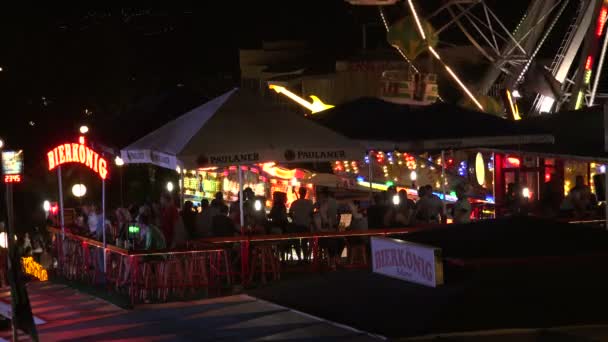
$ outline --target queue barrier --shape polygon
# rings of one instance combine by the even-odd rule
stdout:
[[[133,304],[149,299],[165,301],[172,295],[183,297],[199,289],[220,289],[224,283],[230,284],[229,276],[231,269],[227,264],[229,251],[218,246],[159,250],[129,250],[111,245],[106,245],[105,249],[99,241],[65,231],[64,240],[60,228],[48,227],[49,232],[53,235],[54,251],[58,261],[56,273],[69,280],[74,280],[92,284],[105,284],[106,288],[119,292],[126,292]],[[103,269],[103,256],[107,257],[106,269]]]
[[[54,237],[59,273],[69,280],[83,280],[94,284],[102,279],[107,280],[107,286],[119,291],[126,289],[133,303],[141,300],[153,291],[158,300],[166,300],[173,293],[184,295],[202,287],[218,289],[225,285],[232,286],[238,276],[242,285],[246,286],[252,283],[254,274],[262,264],[260,272],[264,283],[266,273],[272,273],[271,279],[275,280],[280,278],[273,245],[297,239],[308,240],[311,246],[311,261],[309,265],[311,271],[316,272],[321,270],[322,250],[321,239],[401,235],[444,228],[448,226],[439,224],[429,224],[412,227],[373,229],[358,231],[322,232],[313,232],[202,238],[188,241],[184,248],[156,250],[129,250],[112,245],[105,246],[105,255],[109,260],[104,271],[99,251],[104,249],[103,244],[99,241],[65,231],[65,241],[61,239],[61,229],[53,227],[48,228]],[[467,260],[446,258],[447,263],[456,266],[477,268],[490,265],[515,264],[531,262],[528,257],[515,260]],[[240,260],[240,268],[238,272],[232,269],[232,260],[236,255]],[[545,257],[535,261],[553,261],[553,257]],[[163,256],[164,260],[146,260]],[[252,256],[259,255],[260,259],[252,260]]]
[[[396,228],[390,229],[372,229],[364,231],[315,232],[262,235],[248,235],[206,238],[188,241],[184,248],[156,250],[130,250],[107,244],[104,250],[102,242],[65,231],[63,240],[61,229],[54,227],[47,227],[53,237],[58,264],[57,272],[66,279],[82,281],[94,284],[105,281],[107,287],[118,291],[127,290],[133,304],[152,294],[160,300],[167,300],[168,292],[184,295],[200,287],[220,288],[224,285],[232,285],[238,276],[243,286],[249,285],[253,281],[252,262],[251,255],[259,255],[261,259],[256,259],[263,281],[267,273],[272,273],[271,279],[276,280],[280,278],[279,264],[273,244],[299,239],[308,239],[311,243],[311,271],[319,271],[322,251],[319,244],[320,239],[398,235],[427,230],[439,225],[430,225],[422,227]],[[233,258],[237,253],[240,257],[241,268],[238,272],[232,269]],[[107,258],[106,269],[103,269],[103,257]],[[161,256],[164,260],[149,260]]]

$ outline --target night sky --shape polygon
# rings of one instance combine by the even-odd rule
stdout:
[[[110,146],[121,147],[171,119],[239,84],[238,48],[258,48],[263,40],[296,39],[306,40],[317,54],[330,60],[351,55],[360,47],[361,23],[374,23],[379,30],[370,30],[369,44],[372,48],[386,46],[376,7],[354,7],[341,0],[321,1],[249,1],[217,2],[201,8],[163,10],[146,8],[120,8],[109,10],[53,9],[13,9],[0,11],[0,109],[0,134],[8,148],[24,148],[30,183],[40,187],[53,182],[49,176],[42,177],[45,150],[58,143],[75,140],[78,126],[85,123],[91,126],[91,139],[97,139]],[[509,27],[516,24],[529,2],[522,0],[509,1],[488,1]],[[466,42],[462,34],[448,32],[440,39],[456,45]],[[406,13],[403,4],[387,12],[394,18]],[[423,11],[428,11],[441,1],[419,1]]]

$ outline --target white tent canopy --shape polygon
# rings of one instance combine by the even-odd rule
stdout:
[[[152,132],[121,150],[122,159],[127,163],[149,163],[172,169],[180,165],[186,168],[248,164],[272,161],[280,163],[291,162],[309,162],[356,159],[361,157],[365,152],[364,147],[353,141],[298,114],[279,110],[263,98],[241,89],[234,89],[196,108]]]

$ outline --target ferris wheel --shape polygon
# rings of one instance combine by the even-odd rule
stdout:
[[[526,8],[521,9],[522,15],[517,21],[499,16],[495,10],[496,1],[486,0],[447,0],[431,6],[429,1],[403,0],[345,0],[353,5],[377,6],[378,15],[389,36],[401,26],[409,24],[409,30],[417,33],[429,55],[439,63],[454,84],[477,110],[488,111],[492,99],[503,102],[508,114],[515,119],[520,119],[518,101],[526,115],[547,113],[562,109],[576,109],[594,104],[608,39],[599,47],[605,32],[605,25],[608,14],[608,0],[531,0]],[[471,46],[475,48],[489,66],[475,82],[466,83],[457,70],[446,61],[437,45],[440,36],[449,30],[459,32]],[[401,44],[397,41],[390,41],[415,73],[420,72],[416,51],[405,51],[417,44]],[[396,21],[389,19],[386,12],[401,7],[406,17]],[[541,49],[555,49],[548,53],[554,57],[543,65],[537,58]],[[558,47],[547,46],[548,41],[561,42]]]

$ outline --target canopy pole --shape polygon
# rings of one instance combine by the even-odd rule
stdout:
[[[373,198],[373,190],[372,186],[373,176],[372,154],[372,153],[371,149],[368,153],[368,173],[369,187],[369,191],[370,203],[372,202]]]
[[[180,201],[179,206],[180,208],[183,206],[185,198],[184,195],[184,173],[185,173],[183,169],[182,171],[180,168],[179,177],[180,196]]]
[[[608,151],[608,103],[604,103],[603,110],[604,140],[604,151]],[[605,229],[608,229],[608,170],[605,170],[605,181],[604,186],[605,196],[604,201],[605,199]],[[608,36],[604,39],[608,40]],[[608,165],[608,162],[607,164],[604,165]]]
[[[102,231],[103,253],[103,272],[105,275],[106,271],[107,262],[106,257],[106,224],[105,226],[106,220],[106,188],[105,183],[106,185],[105,179],[102,179]]]
[[[238,170],[239,188],[239,209],[240,221],[241,229],[244,234],[244,230],[245,229],[244,222],[243,201],[244,203],[243,194],[243,177],[241,165],[239,165],[241,164],[237,165]]]
[[[58,181],[59,193],[59,205],[60,219],[60,223],[62,235],[62,240],[65,239],[65,234],[64,213],[63,195],[62,182],[62,173],[61,166],[60,164],[57,168]]]
[[[492,165],[493,169],[492,176],[492,195],[494,203],[493,218],[496,218],[496,184],[496,169],[495,154],[493,151],[491,156],[492,160]]]
[[[441,188],[443,196],[442,205],[443,203],[443,216],[447,215],[446,214],[446,199],[447,201],[446,195],[445,182],[446,184],[445,171],[446,164],[445,161],[445,151],[441,149],[441,162],[442,166],[441,171]]]

